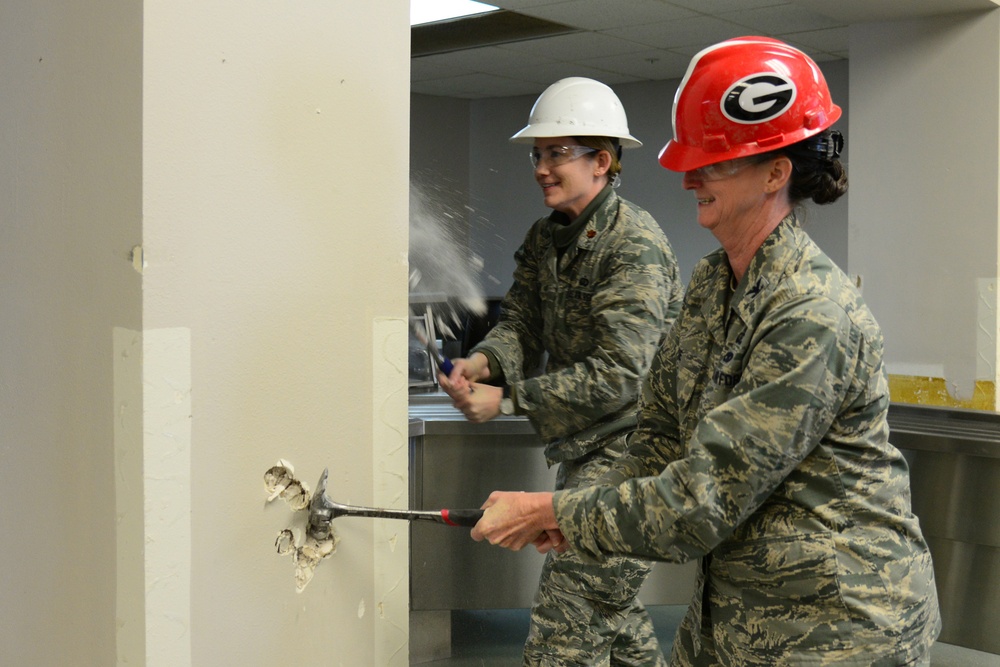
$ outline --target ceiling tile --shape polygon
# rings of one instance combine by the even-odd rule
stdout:
[[[664,0],[669,4],[689,9],[707,15],[717,15],[721,13],[735,11],[742,9],[751,9],[755,8],[791,4],[786,0]]]
[[[707,46],[736,36],[761,35],[778,37],[802,49],[819,62],[848,58],[849,49],[848,24],[876,20],[895,20],[998,6],[1000,0],[494,0],[491,4],[518,13],[576,27],[576,33],[487,46],[475,46],[455,52],[411,59],[411,85],[414,92],[463,98],[474,98],[537,94],[549,84],[566,76],[588,76],[610,83],[681,78],[691,57]]]
[[[807,51],[824,51],[828,52],[847,51],[849,42],[849,27],[842,27],[784,34],[781,38],[794,46]]]
[[[743,26],[760,35],[775,35],[819,29],[824,29],[844,26],[845,24],[836,20],[796,6],[791,4],[776,6],[722,13],[719,17]]]
[[[525,7],[519,12],[529,15],[588,30],[599,30],[645,24],[651,21],[655,22],[695,15],[691,10],[655,0],[633,0],[613,2],[606,0],[572,0],[556,4]]]
[[[801,6],[832,17],[845,24],[853,23],[895,20],[930,16],[967,11],[982,11],[996,9],[1000,2],[995,0],[814,0],[794,0]]]
[[[411,82],[445,78],[475,73],[474,71],[464,65],[460,59],[452,54],[447,54],[440,56],[433,56],[410,59],[410,72]]]
[[[516,95],[538,93],[541,89],[537,83],[528,82],[485,74],[469,75],[416,83],[411,85],[411,91],[419,93],[473,99],[491,97],[506,97]]]
[[[597,55],[616,55],[644,50],[643,46],[611,35],[587,32],[549,37],[503,45],[499,48],[509,49],[562,61],[570,61],[593,57]]]
[[[680,47],[695,46],[697,51],[711,44],[733,37],[744,35],[747,28],[728,21],[716,18],[702,16],[649,24],[622,29],[609,30],[603,33],[649,46],[665,49],[674,49]]]
[[[456,68],[460,67],[472,72],[488,73],[508,77],[521,71],[552,62],[552,58],[522,49],[491,46],[426,57],[430,59],[437,59],[437,62],[450,63]]]
[[[628,81],[661,80],[682,77],[690,60],[689,56],[671,52],[651,49],[646,51],[602,58],[598,60],[586,60],[581,63],[592,66],[622,75],[629,75]]]
[[[556,4],[563,4],[567,0],[500,0],[487,3],[504,9],[526,13],[523,10],[541,6]]]
[[[599,66],[601,64],[593,61],[589,63],[577,62],[568,62],[552,63],[540,66],[524,73],[524,78],[537,82],[537,92],[541,92],[545,88],[552,83],[566,77],[577,76],[592,78],[608,84],[632,82],[640,80],[637,76],[621,73],[611,72]]]

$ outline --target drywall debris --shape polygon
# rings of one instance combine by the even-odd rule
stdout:
[[[329,537],[323,540],[318,540],[308,535],[305,544],[298,548],[294,554],[296,591],[301,593],[312,579],[321,560],[327,558],[335,552],[336,548],[337,537],[332,532]]]
[[[280,459],[277,463],[265,473],[264,478],[265,486],[269,494],[266,502],[271,502],[279,497],[285,500],[293,511],[305,510],[309,505],[310,493],[308,485],[294,477],[294,467],[287,461]]]
[[[334,553],[339,539],[331,528],[330,536],[320,540],[306,534],[305,541],[301,544],[297,544],[295,533],[290,527],[279,532],[275,542],[276,551],[280,555],[291,555],[295,565],[295,582],[297,592],[301,593],[311,581],[320,562]],[[267,502],[269,503],[280,497],[285,500],[294,513],[308,508],[310,503],[310,492],[308,486],[294,477],[294,467],[287,461],[280,459],[277,463],[265,472],[264,477],[265,488],[268,494]]]
[[[279,533],[275,541],[276,550],[281,555],[291,555],[295,565],[295,580],[297,592],[301,593],[311,581],[320,562],[333,554],[336,550],[337,537],[332,534],[329,538],[319,541],[309,535],[301,546],[296,546],[293,530],[285,529]]]
[[[283,555],[288,555],[296,550],[294,533],[289,528],[281,531],[276,539],[275,544],[278,554]]]

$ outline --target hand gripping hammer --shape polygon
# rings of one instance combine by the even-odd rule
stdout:
[[[340,516],[357,516],[407,520],[411,521],[420,520],[432,521],[449,525],[469,527],[475,526],[484,513],[481,509],[440,510],[432,511],[383,509],[346,505],[334,502],[327,498],[325,492],[329,469],[324,469],[310,502],[310,511],[307,530],[308,535],[318,540],[326,539],[330,537],[332,520]]]

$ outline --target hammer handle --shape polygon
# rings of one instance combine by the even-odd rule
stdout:
[[[445,524],[454,526],[471,527],[475,526],[483,515],[484,510],[480,509],[458,509],[452,510],[446,509],[442,509],[440,514]]]
[[[318,523],[328,522],[339,516],[356,516],[387,519],[398,519],[412,521],[430,521],[455,526],[474,527],[483,514],[482,509],[401,510],[373,508],[332,503],[317,520]]]

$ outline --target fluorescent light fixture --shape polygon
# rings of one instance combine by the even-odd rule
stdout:
[[[410,25],[413,26],[456,18],[481,14],[498,10],[498,7],[472,0],[411,0],[411,16]]]

